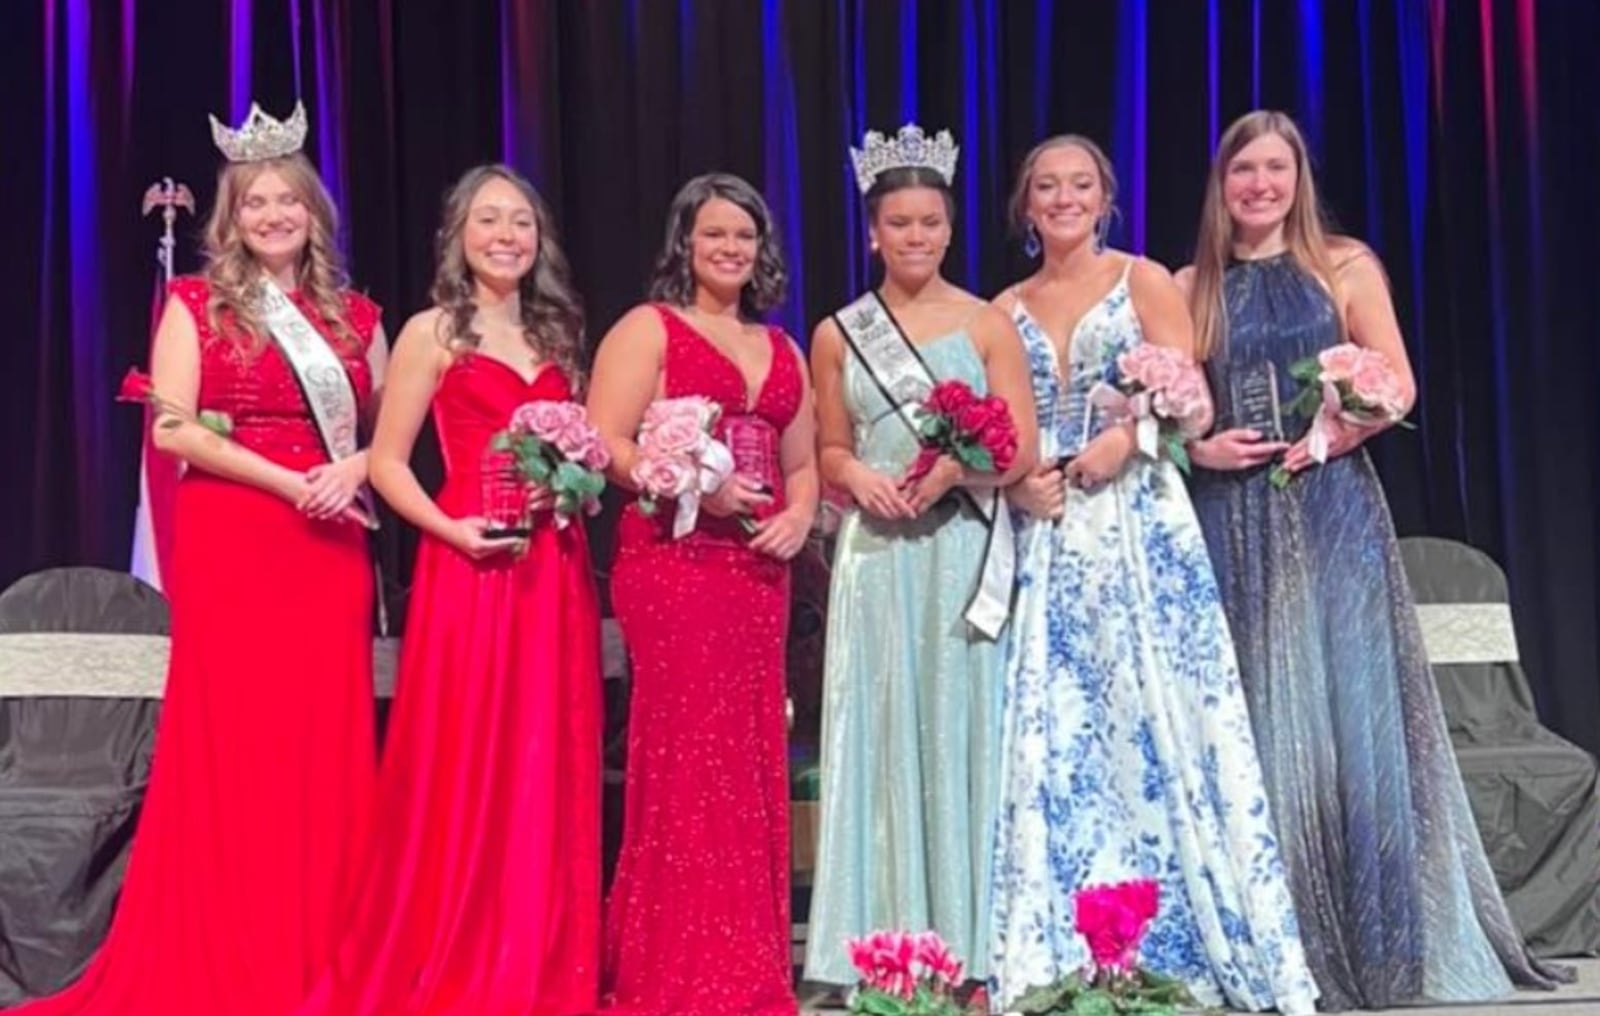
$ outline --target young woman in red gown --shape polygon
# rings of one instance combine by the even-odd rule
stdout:
[[[664,249],[651,286],[654,303],[636,307],[621,319],[600,346],[589,395],[590,414],[612,448],[614,482],[630,486],[638,451],[634,439],[646,408],[655,399],[700,395],[722,407],[719,436],[736,417],[745,433],[768,434],[771,476],[737,472],[701,502],[697,526],[680,540],[671,537],[672,508],[647,516],[631,504],[622,515],[610,594],[630,653],[632,679],[623,844],[606,911],[604,1012],[621,1016],[773,1016],[796,1013],[790,954],[789,845],[785,707],[785,650],[790,560],[805,542],[817,503],[813,414],[801,353],[781,329],[752,322],[783,299],[785,272],[770,213],[758,193],[739,178],[718,174],[690,180],[672,204]],[[754,516],[754,534],[747,534],[737,515]]]
[[[177,492],[170,662],[149,787],[122,891],[107,940],[79,981],[58,995],[21,1008],[29,1016],[200,1016],[281,1016],[302,1000],[330,953],[355,852],[362,840],[374,769],[371,642],[372,576],[365,531],[347,512],[368,471],[364,452],[331,463],[289,362],[255,312],[263,275],[275,282],[340,358],[357,406],[370,405],[383,370],[385,348],[376,305],[345,288],[331,202],[309,161],[261,136],[234,137],[205,236],[205,273],[175,280],[153,346],[152,388],[164,400],[153,429],[156,445],[188,463]],[[225,437],[195,421],[199,410],[228,414],[232,431]]]
[[[582,520],[556,526],[547,492],[534,496],[533,532],[525,540],[486,537],[480,464],[493,436],[526,401],[571,399],[577,384],[582,318],[545,205],[528,183],[505,166],[483,166],[467,172],[445,201],[432,308],[415,315],[400,333],[371,453],[373,484],[395,510],[422,531],[363,887],[332,967],[303,1013],[332,1016],[574,1016],[595,1010],[599,961],[601,717],[598,608]],[[435,498],[425,493],[408,465],[415,438],[431,409],[448,476]]]

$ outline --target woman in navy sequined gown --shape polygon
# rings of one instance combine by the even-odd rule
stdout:
[[[670,505],[649,516],[631,503],[622,514],[610,593],[629,653],[632,675],[623,843],[606,910],[603,952],[603,1011],[618,1016],[790,1016],[798,1010],[791,981],[785,665],[790,559],[801,549],[815,515],[817,491],[811,399],[801,354],[783,330],[753,320],[782,300],[785,272],[771,216],[759,193],[737,177],[713,174],[686,183],[669,210],[666,240],[651,287],[653,301],[626,314],[601,343],[592,378],[588,409],[614,454],[612,481],[634,490],[635,436],[648,405],[658,398],[705,397],[722,408],[716,431],[725,440],[734,419],[760,453],[742,462],[721,488],[702,499],[693,531],[674,539]],[[752,516],[754,533],[746,533],[738,515]]]
[[[1305,946],[1325,1008],[1382,1007],[1420,1000],[1465,1001],[1497,997],[1517,984],[1548,986],[1559,973],[1530,959],[1504,905],[1474,824],[1426,661],[1384,494],[1362,444],[1375,429],[1337,425],[1326,464],[1314,465],[1300,425],[1279,440],[1242,426],[1235,392],[1247,372],[1274,370],[1283,397],[1292,392],[1289,364],[1346,340],[1383,352],[1402,377],[1408,407],[1415,390],[1382,267],[1365,245],[1324,235],[1302,138],[1287,115],[1257,111],[1236,122],[1223,136],[1211,173],[1193,267],[1182,272],[1217,407],[1217,429],[1190,449],[1197,467],[1191,491],[1222,590]],[[1283,491],[1269,484],[1269,466],[1279,460],[1294,476]]]

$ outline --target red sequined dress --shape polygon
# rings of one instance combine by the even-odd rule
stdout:
[[[601,714],[598,606],[584,530],[579,520],[559,529],[548,515],[536,521],[525,553],[473,560],[426,534],[418,553],[394,705],[387,733],[370,856],[363,868],[363,885],[332,969],[300,1016],[574,1016],[595,1011],[599,975]],[[448,474],[436,501],[453,518],[482,514],[481,461],[491,438],[525,401],[571,399],[568,382],[557,368],[547,366],[530,383],[499,360],[468,353],[449,366],[434,397],[433,414]]]
[[[365,530],[348,522],[311,521],[276,495],[189,467],[178,486],[173,571],[167,582],[171,602],[171,655],[150,780],[123,887],[107,940],[78,982],[59,994],[20,1009],[29,1016],[281,1016],[302,1000],[331,952],[355,853],[364,836],[375,767],[372,667],[372,577]],[[327,461],[290,365],[269,340],[255,352],[217,333],[207,322],[208,285],[200,278],[180,278],[169,289],[195,319],[201,346],[200,408],[230,414],[235,442],[295,470]],[[371,379],[364,349],[379,322],[379,309],[360,295],[345,293],[345,321],[360,345],[336,346],[362,403],[371,395]],[[322,326],[315,309],[292,294],[310,320]]]
[[[671,538],[672,507],[667,504],[651,518],[629,505],[621,520],[610,595],[629,651],[632,677],[623,844],[605,915],[605,1013],[632,1016],[772,1016],[796,1013],[790,953],[789,847],[785,704],[785,650],[789,589],[788,565],[750,550],[739,522],[701,513],[695,530],[680,540]],[[771,328],[772,367],[757,391],[751,394],[739,369],[705,338],[667,308],[659,308],[665,328],[665,397],[704,396],[723,406],[724,418],[747,413],[780,434],[799,409],[803,387],[798,362],[787,337]]]

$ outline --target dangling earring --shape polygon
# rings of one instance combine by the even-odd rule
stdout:
[[[1027,257],[1032,258],[1038,257],[1043,249],[1034,221],[1030,220],[1026,228],[1024,251]]]
[[[1105,252],[1110,225],[1110,215],[1103,215],[1096,222],[1094,232],[1094,253],[1099,254]]]

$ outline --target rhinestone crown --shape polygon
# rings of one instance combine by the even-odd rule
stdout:
[[[237,163],[258,161],[291,155],[301,150],[307,131],[307,120],[303,102],[297,101],[293,110],[287,119],[279,121],[266,114],[257,103],[252,103],[247,117],[238,129],[230,128],[213,116],[209,117],[215,144],[229,162]]]
[[[901,127],[892,141],[878,131],[867,131],[860,149],[851,148],[850,152],[860,190],[864,194],[871,188],[879,174],[892,169],[917,167],[930,169],[939,174],[947,186],[953,183],[959,150],[948,130],[941,130],[930,140],[921,127],[912,122]]]

